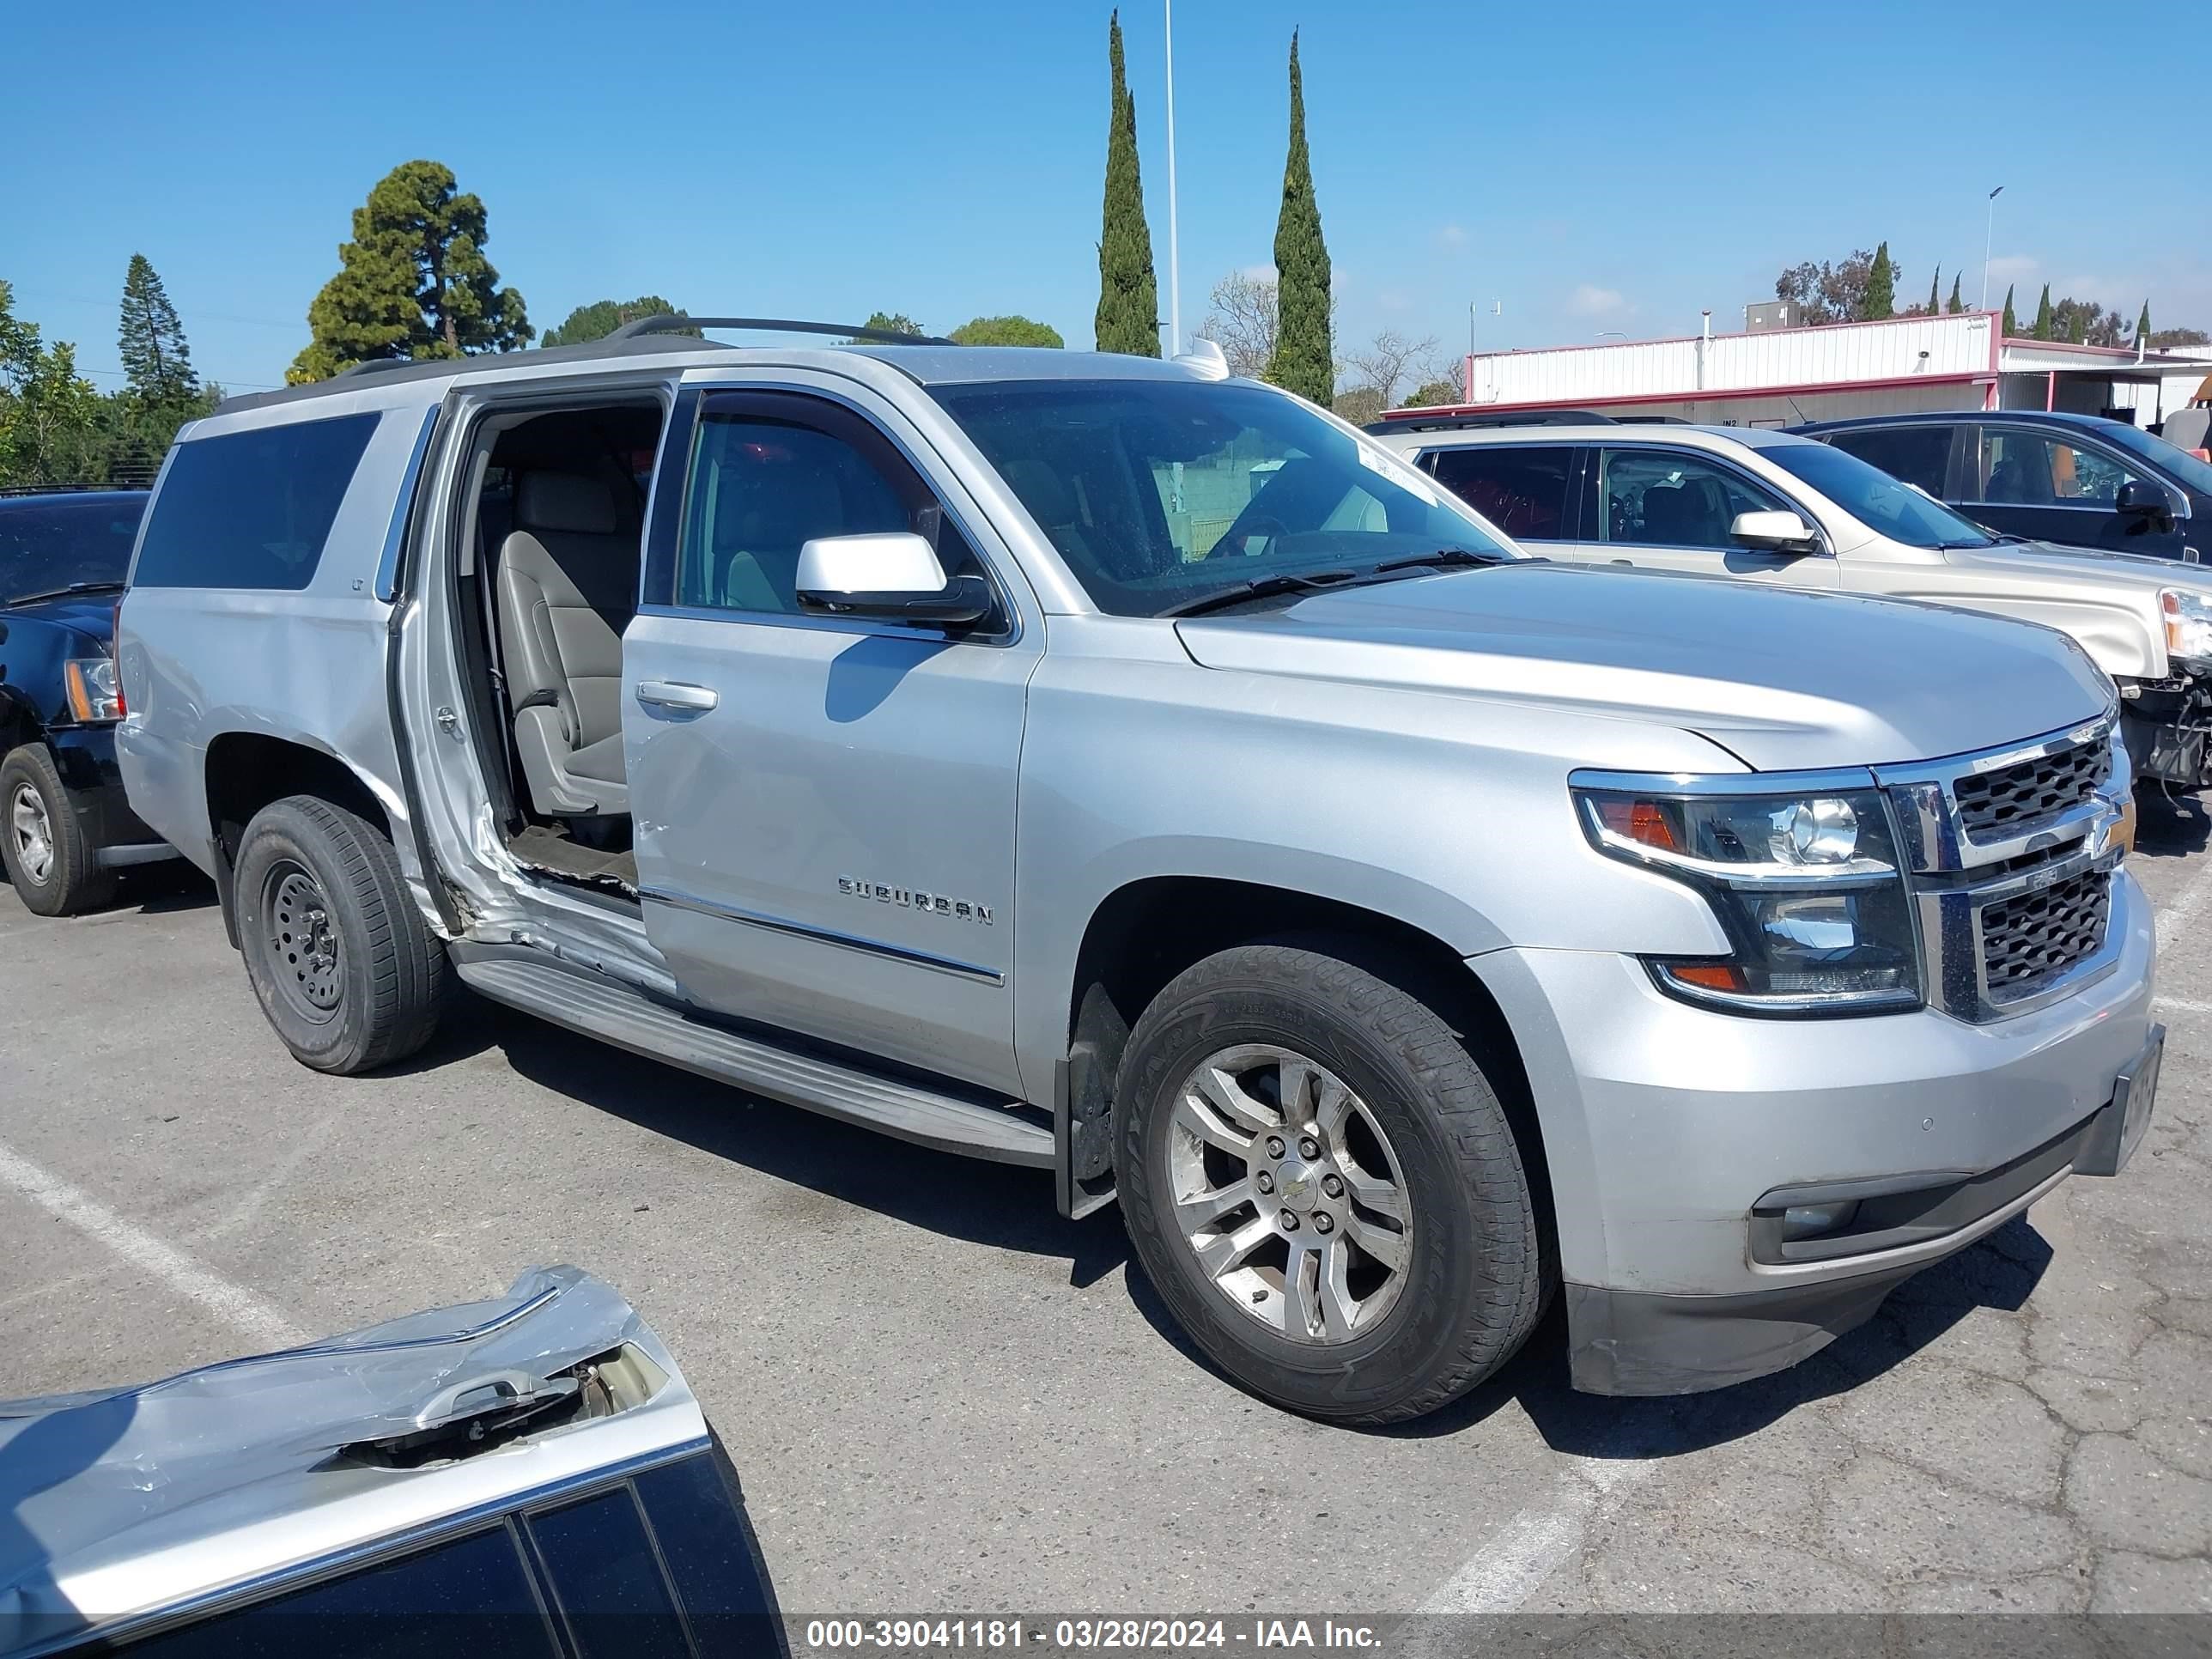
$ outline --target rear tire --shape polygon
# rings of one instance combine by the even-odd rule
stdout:
[[[359,816],[316,797],[295,796],[277,800],[253,817],[242,839],[233,884],[238,933],[250,981],[269,1021],[296,1058],[316,1070],[351,1076],[404,1058],[421,1049],[435,1030],[443,1000],[447,966],[444,945],[429,930],[404,881],[389,839]]]
[[[1364,1425],[1399,1421],[1433,1412],[1492,1375],[1522,1346],[1542,1312],[1548,1286],[1535,1206],[1507,1115],[1476,1059],[1434,1010],[1379,975],[1313,948],[1261,944],[1226,950],[1189,968],[1157,996],[1133,1032],[1116,1093],[1117,1179],[1135,1251],[1151,1281],[1194,1343],[1237,1382],[1269,1402],[1317,1418]],[[1297,1108],[1285,1118],[1279,1098],[1287,1085]]]
[[[99,868],[97,848],[80,829],[73,801],[44,743],[34,742],[15,748],[0,764],[0,857],[9,880],[27,908],[42,916],[69,916],[101,906],[112,897],[117,884],[114,873]]]

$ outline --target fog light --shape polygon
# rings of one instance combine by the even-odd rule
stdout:
[[[1785,1243],[1837,1232],[1849,1224],[1858,1206],[1856,1200],[1793,1206],[1784,1211],[1780,1237]]]

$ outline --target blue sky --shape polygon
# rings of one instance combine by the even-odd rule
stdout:
[[[490,256],[542,330],[580,302],[656,290],[692,310],[857,319],[881,307],[945,330],[979,313],[1024,312],[1090,343],[1107,118],[1105,3],[818,0],[809,5],[266,5],[23,6],[8,25],[9,104],[0,117],[0,275],[16,285],[18,313],[79,344],[81,367],[115,386],[114,304],[131,252],[151,258],[183,317],[198,368],[236,388],[275,382],[307,337],[303,314],[371,184],[402,160],[441,159],[488,204]],[[1924,295],[1933,261],[1979,290],[1986,190],[2000,182],[1992,304],[2016,280],[2027,307],[2042,282],[2166,323],[2212,327],[2212,191],[2202,105],[2178,90],[2212,58],[2212,16],[2201,0],[2157,0],[2115,13],[2107,35],[2078,7],[2021,3],[1933,21],[1927,7],[1358,4],[1342,0],[1182,0],[1175,15],[1183,318],[1190,332],[1224,272],[1268,264],[1285,141],[1287,40],[1300,26],[1315,179],[1340,291],[1340,352],[1385,327],[1463,351],[1472,298],[1486,348],[1692,332],[1705,306],[1728,328],[1785,264],[1887,240],[1905,269],[1899,301]],[[1167,202],[1159,4],[1124,7],[1146,192],[1166,310]]]

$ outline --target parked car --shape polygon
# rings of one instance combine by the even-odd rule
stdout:
[[[1969,519],[1998,532],[2033,541],[2195,562],[2212,549],[2212,464],[2125,422],[2079,414],[2012,410],[1983,413],[1929,412],[1808,423],[1791,429],[1833,445],[1955,507]]]
[[[147,495],[143,492],[87,491],[0,497],[0,861],[23,903],[40,915],[64,915],[96,907],[112,896],[118,868],[173,856],[130,810],[116,769],[112,729],[121,711],[111,659],[114,613]]]
[[[2166,561],[2033,544],[1982,527],[1838,446],[1751,428],[1638,428],[1607,424],[1541,434],[1401,432],[1382,440],[1532,548],[1559,559],[1686,571],[1771,586],[1936,602],[2043,623],[2069,632],[2118,686],[2124,733],[2136,776],[2188,792],[2208,781],[2207,735],[2212,728],[2212,574]],[[2008,688],[1990,679],[1965,694],[2002,702]],[[1802,641],[1809,647],[1822,637],[1816,623]]]
[[[1198,1346],[1258,1395],[1316,1416],[1378,1423],[1432,1411],[1505,1363],[1563,1280],[1576,1382],[1620,1394],[1708,1389],[1784,1366],[1868,1317],[1893,1284],[2015,1215],[2069,1173],[2113,1173],[2145,1121],[2156,1066],[2151,910],[2121,860],[2129,775],[2110,681],[2063,635],[1992,617],[1535,562],[1390,451],[1290,395],[1194,362],[939,345],[731,348],[657,331],[735,323],[647,320],[586,348],[365,370],[320,386],[237,399],[182,433],[154,500],[121,617],[124,773],[147,819],[211,874],[264,1012],[304,1064],[355,1073],[419,1048],[449,972],[483,994],[671,1064],[922,1145],[1049,1170],[1068,1214],[1119,1199],[1144,1271]]]
[[[526,1273],[501,1298],[418,1314],[286,1352],[225,1361],[148,1385],[0,1405],[0,1656],[123,1653],[139,1659],[313,1654],[323,1659],[624,1653],[764,1656],[788,1650],[736,1476],[672,1356],[615,1290],[573,1267]]]

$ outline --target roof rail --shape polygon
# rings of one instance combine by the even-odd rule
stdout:
[[[801,320],[732,317],[700,317],[662,314],[635,319],[617,328],[607,338],[623,341],[644,335],[687,331],[711,328],[816,334],[906,344],[953,345],[958,343],[938,337],[903,333],[894,330]]]
[[[1437,414],[1395,413],[1368,424],[1364,429],[1371,433],[1571,425],[1601,425],[1620,423],[1618,418],[1594,411],[1571,409],[1547,409],[1506,411],[1442,411]]]

